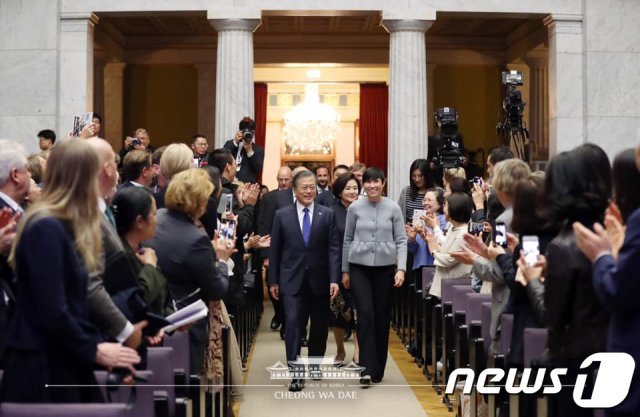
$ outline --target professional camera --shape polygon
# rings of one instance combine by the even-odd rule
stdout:
[[[521,92],[517,90],[517,86],[523,86],[523,76],[521,72],[513,70],[502,72],[502,84],[507,86],[507,92],[503,102],[503,109],[505,113],[504,119],[496,125],[497,132],[503,139],[504,144],[509,146],[513,150],[516,157],[526,161],[530,161],[529,137],[529,133],[523,120],[523,114],[525,106]]]
[[[503,70],[502,75],[502,84],[507,86],[507,94],[503,101],[503,109],[507,114],[511,128],[517,129],[522,126],[522,117],[524,110],[525,104],[522,98],[521,92],[516,89],[519,86],[523,86],[523,76],[521,72],[513,70],[508,72]],[[500,123],[498,126],[498,132],[506,128],[505,123]]]
[[[454,108],[449,107],[445,107],[437,110],[434,114],[438,129],[436,135],[436,137],[440,145],[435,156],[431,162],[445,169],[460,167],[465,158],[463,153],[464,145],[462,137],[458,131],[458,125],[457,120],[459,116]]]
[[[131,143],[133,147],[141,145],[141,140],[137,138],[134,138]]]
[[[244,141],[248,143],[253,141],[254,137],[253,131],[252,130],[247,128],[241,131],[243,140]]]
[[[256,129],[256,124],[254,120],[249,117],[244,117],[239,124],[239,130],[242,134],[242,138],[245,143],[251,143],[254,139],[254,133]]]

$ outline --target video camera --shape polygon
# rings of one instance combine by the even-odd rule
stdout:
[[[521,72],[513,70],[511,71],[502,71],[502,84],[507,86],[507,94],[503,101],[503,110],[506,112],[512,129],[518,129],[522,127],[522,117],[524,110],[525,104],[522,98],[521,92],[517,90],[517,86],[523,86],[523,76]],[[498,133],[505,129],[504,123],[498,124]]]
[[[444,107],[437,110],[434,114],[438,129],[437,130],[436,137],[441,145],[432,161],[430,161],[445,169],[460,167],[465,158],[463,153],[464,147],[463,139],[458,130],[458,125],[457,121],[459,116],[454,108],[448,107]]]

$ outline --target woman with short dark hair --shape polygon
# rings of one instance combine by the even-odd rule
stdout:
[[[366,168],[363,177],[363,182],[367,197],[356,200],[348,209],[345,228],[342,264],[343,277],[342,282],[346,288],[352,288],[355,299],[358,316],[357,328],[360,342],[360,363],[364,368],[360,382],[364,385],[381,382],[387,361],[390,314],[391,288],[402,286],[405,277],[407,241],[402,212],[396,203],[382,195],[385,179],[383,171],[377,167]]]

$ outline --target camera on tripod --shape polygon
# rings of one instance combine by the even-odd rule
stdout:
[[[517,90],[517,86],[523,86],[523,76],[521,72],[513,70],[511,71],[502,71],[502,84],[507,86],[507,94],[503,101],[503,110],[506,112],[509,122],[508,126],[505,122],[498,123],[497,128],[498,134],[504,134],[505,128],[509,127],[512,129],[520,129],[522,126],[522,117],[525,107],[525,103],[522,98],[521,92]]]
[[[437,110],[434,114],[438,129],[437,128],[436,137],[441,145],[437,151],[436,155],[431,162],[444,169],[455,168],[459,167],[465,159],[463,152],[464,148],[463,140],[458,130],[458,125],[457,121],[459,116],[455,109],[450,107],[444,107]]]

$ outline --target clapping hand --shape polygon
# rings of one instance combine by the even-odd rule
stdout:
[[[416,228],[412,227],[410,224],[406,224],[405,226],[405,230],[409,241],[414,242],[416,238],[417,232]]]
[[[469,250],[475,253],[479,256],[486,258],[489,258],[487,245],[485,245],[480,236],[473,235],[473,234],[466,233],[463,237],[464,242]]]
[[[435,214],[436,213],[429,213],[421,216],[421,220],[425,223],[426,226],[432,229],[434,229],[439,226],[439,222]]]
[[[449,252],[449,255],[458,261],[464,264],[471,265],[476,257],[479,256],[472,251],[467,246],[463,244],[458,251]]]
[[[534,264],[530,265],[526,262],[524,251],[520,251],[520,257],[517,262],[519,273],[516,280],[524,286],[534,279],[544,279],[543,276],[545,269],[546,271],[547,263],[546,258],[542,255],[539,256],[537,260]]]

